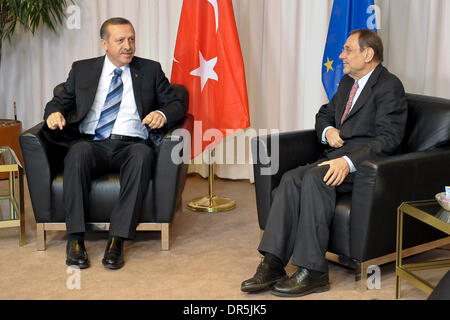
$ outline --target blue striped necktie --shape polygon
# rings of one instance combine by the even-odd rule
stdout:
[[[123,84],[121,78],[122,71],[119,67],[114,70],[114,75],[111,80],[110,86],[108,92],[103,109],[101,112],[99,120],[96,127],[95,132],[94,140],[102,140],[108,138],[110,135],[119,111],[122,98],[123,88]]]

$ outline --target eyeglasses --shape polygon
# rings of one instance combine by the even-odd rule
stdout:
[[[346,53],[346,54],[350,54],[355,50],[357,49],[352,49],[349,47],[343,46],[342,49],[342,51]],[[365,50],[367,48],[361,48],[360,50],[361,52]]]

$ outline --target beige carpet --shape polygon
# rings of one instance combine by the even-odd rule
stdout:
[[[21,248],[18,244],[19,228],[0,229],[0,299],[204,299],[228,300],[239,299],[285,299],[276,297],[267,292],[255,294],[245,294],[240,291],[240,283],[253,275],[260,260],[257,250],[260,234],[257,221],[254,186],[247,181],[233,181],[216,179],[216,194],[234,199],[238,207],[229,213],[211,214],[194,213],[185,208],[188,200],[208,194],[208,181],[195,175],[188,178],[183,195],[183,209],[177,213],[171,228],[169,252],[160,251],[159,232],[139,232],[135,240],[125,243],[125,266],[117,271],[106,270],[101,264],[107,237],[107,232],[92,232],[87,234],[86,244],[92,267],[81,271],[78,278],[76,273],[70,273],[65,263],[65,232],[52,231],[47,233],[47,251],[35,251],[35,223],[27,188],[25,197],[27,244]],[[297,299],[330,299],[341,300],[394,299],[395,285],[395,266],[392,262],[381,267],[381,289],[361,291],[357,288],[352,271],[337,264],[330,263],[330,291]],[[446,247],[409,258],[405,261],[450,258],[450,251]],[[402,299],[427,299],[426,295],[403,281]],[[447,270],[423,271],[419,273],[432,283],[436,284]],[[5,194],[8,186],[6,181],[0,181],[0,193]],[[289,264],[287,271],[292,274],[296,268]],[[0,216],[5,213],[5,206],[0,206]]]

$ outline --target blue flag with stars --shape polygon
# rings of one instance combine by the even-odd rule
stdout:
[[[322,74],[322,81],[329,100],[331,100],[337,90],[340,81],[344,74],[342,61],[338,59],[346,40],[352,30],[359,29],[373,29],[376,33],[374,0],[334,0],[329,26],[326,44],[323,57]]]

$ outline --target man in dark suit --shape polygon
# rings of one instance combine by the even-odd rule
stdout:
[[[299,167],[285,173],[282,178],[273,201],[261,242],[257,250],[265,256],[254,276],[241,284],[241,291],[251,292],[272,288],[272,294],[280,296],[300,296],[315,292],[329,291],[328,265],[325,256],[327,250],[331,223],[334,215],[336,199],[336,192],[351,192],[353,178],[363,160],[382,157],[395,153],[403,138],[407,116],[407,106],[403,85],[399,79],[382,66],[383,56],[383,45],[378,35],[373,31],[362,29],[353,31],[347,40],[339,57],[343,62],[345,76],[341,79],[337,92],[329,103],[322,106],[316,116],[316,130],[319,141],[330,146],[327,151],[314,163]],[[290,261],[299,268],[291,277],[287,277],[284,267]]]
[[[135,57],[135,32],[131,22],[122,18],[111,18],[103,23],[100,32],[101,44],[107,54],[101,57],[74,62],[63,89],[56,93],[52,100],[46,104],[44,118],[46,125],[41,132],[53,143],[69,147],[67,154],[64,159],[64,188],[63,195],[67,213],[66,220],[68,241],[67,246],[67,264],[87,268],[90,264],[84,244],[85,220],[92,177],[113,170],[120,172],[120,199],[111,213],[109,239],[102,262],[105,267],[111,269],[120,269],[123,265],[123,241],[134,237],[143,199],[147,191],[148,182],[151,178],[154,159],[154,146],[150,141],[155,131],[170,126],[185,116],[186,104],[178,98],[172,89],[158,62]]]

